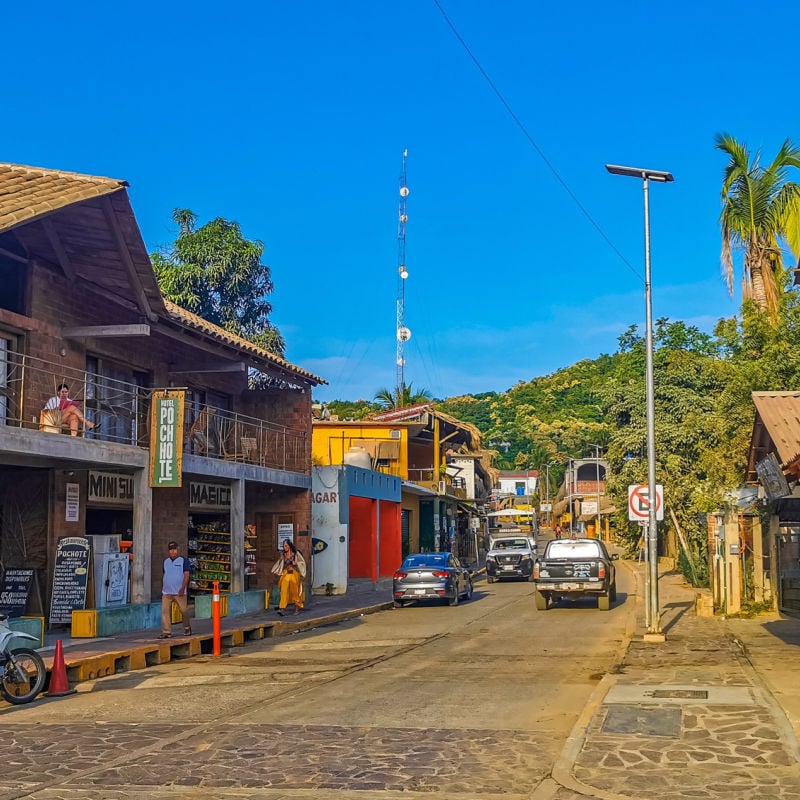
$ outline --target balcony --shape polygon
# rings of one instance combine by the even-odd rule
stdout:
[[[150,398],[155,389],[96,372],[79,370],[29,356],[0,352],[0,423],[6,427],[41,431],[45,434],[70,434],[69,428],[64,425],[60,412],[43,410],[48,399],[56,395],[58,385],[69,385],[70,397],[77,402],[86,421],[93,424],[93,428],[79,424],[76,434],[87,441],[105,442],[149,449]],[[305,473],[309,469],[306,431],[290,428],[205,404],[196,414],[187,405],[184,417],[184,452],[205,458],[241,462],[274,469]]]

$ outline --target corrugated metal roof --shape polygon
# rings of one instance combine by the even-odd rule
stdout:
[[[21,224],[81,201],[115,192],[128,186],[127,181],[7,163],[0,163],[0,233],[9,230]]]
[[[168,316],[174,321],[184,326],[200,332],[212,338],[247,352],[259,359],[273,364],[285,371],[302,377],[308,381],[318,385],[327,383],[324,379],[310,372],[292,364],[281,357],[261,348],[249,341],[214,324],[166,299],[164,303]]]
[[[759,416],[775,446],[782,465],[787,465],[796,460],[800,452],[800,392],[787,391],[777,392],[752,392],[752,398]]]

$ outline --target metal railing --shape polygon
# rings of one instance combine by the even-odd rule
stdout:
[[[91,441],[111,442],[149,449],[150,398],[155,389],[120,380],[95,372],[76,369],[30,356],[6,352],[0,363],[0,424],[50,433],[70,433],[57,410],[45,410],[48,400],[58,395],[58,385],[68,384],[71,399],[76,403],[84,420],[79,423],[76,435]],[[228,460],[295,472],[307,472],[310,467],[306,432],[212,406],[203,406],[196,415],[187,404],[184,422],[184,451],[201,457]]]
[[[310,466],[310,457],[306,452],[307,439],[306,432],[281,426],[273,423],[211,406],[203,406],[194,419],[185,421],[186,434],[185,451],[201,456],[253,464],[261,466],[304,473]]]

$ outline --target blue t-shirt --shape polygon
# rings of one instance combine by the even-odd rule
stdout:
[[[162,594],[169,595],[176,595],[180,594],[185,572],[191,572],[190,564],[187,558],[179,556],[174,559],[167,557],[164,562],[163,570],[164,572],[163,579]]]

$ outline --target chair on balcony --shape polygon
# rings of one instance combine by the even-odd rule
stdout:
[[[260,463],[260,459],[258,449],[258,441],[256,437],[250,437],[242,436],[240,440],[241,446],[241,452],[242,460],[249,463]]]
[[[206,406],[201,409],[201,410],[189,430],[188,439],[190,444],[195,452],[201,454],[207,454],[209,447],[209,441],[210,429],[216,409]]]

